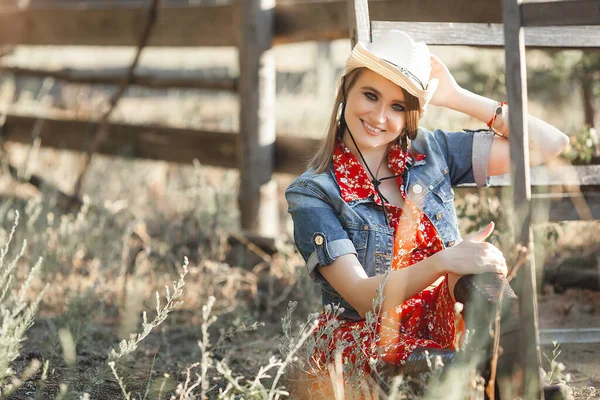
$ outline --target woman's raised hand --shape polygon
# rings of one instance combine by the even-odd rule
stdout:
[[[506,261],[501,251],[494,245],[484,241],[494,231],[494,223],[490,222],[485,228],[473,234],[466,237],[461,243],[454,247],[445,250],[439,253],[445,255],[447,269],[449,273],[453,273],[458,275],[477,274],[487,272],[494,272],[502,274],[506,276],[507,272]]]
[[[439,84],[430,101],[430,104],[437,106],[450,107],[452,103],[452,98],[459,92],[461,88],[457,83],[445,64],[435,55],[431,54],[430,58],[431,60],[431,78],[435,78],[439,80]]]

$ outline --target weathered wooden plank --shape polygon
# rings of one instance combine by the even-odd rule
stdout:
[[[348,22],[351,44],[352,49],[358,42],[365,44],[371,43],[371,27],[369,13],[369,7],[368,0],[348,0]]]
[[[432,45],[458,45],[496,47],[504,47],[504,32],[502,24],[458,23],[403,22],[377,21],[372,21],[372,35],[374,39],[389,29],[398,29],[406,31],[416,40],[425,42]],[[525,43],[526,47],[555,48],[600,48],[600,26],[580,26],[578,27],[531,27],[525,29]]]
[[[563,166],[538,166],[530,168],[530,180],[531,186],[569,186],[573,187],[584,186],[591,186],[600,187],[600,168],[596,165],[592,165],[570,166],[567,165]],[[511,178],[509,173],[504,175],[496,176],[490,178],[491,187],[511,186]]]
[[[527,86],[524,31],[521,24],[520,0],[502,0],[505,43],[507,97],[511,105],[509,122],[510,126],[510,138],[511,173],[513,186],[514,218],[514,229],[515,243],[524,247],[525,254],[518,272],[515,286],[519,299],[519,347],[523,360],[524,374],[518,378],[523,384],[522,389],[510,389],[513,377],[506,382],[498,381],[505,386],[500,394],[502,398],[520,397],[530,399],[542,399],[543,395],[539,372],[541,363],[539,341],[535,267],[534,262],[533,238],[531,224],[532,219],[528,137],[526,118],[528,113],[527,106]]]
[[[549,222],[587,220],[600,220],[600,192],[596,191],[586,191],[583,186],[581,192],[560,192],[552,193],[535,191],[532,195],[531,203],[534,211],[533,218],[534,223]],[[465,193],[480,193],[481,189],[474,187],[468,187],[462,186],[454,189],[457,193],[461,195]],[[485,190],[495,191],[496,195],[501,196],[501,187],[492,187]]]
[[[347,0],[321,2],[296,2],[292,4],[276,4],[276,23],[274,44],[310,40],[330,40],[348,38],[350,33],[347,15]],[[382,0],[370,2],[369,7],[370,20],[388,20],[446,22],[468,22],[497,23],[501,22],[501,12],[499,3],[486,0],[457,0],[450,2],[441,2],[437,0]]]
[[[238,168],[238,134],[234,132],[212,132],[163,126],[122,124],[111,124],[107,143],[98,152],[108,155],[154,159],[182,163],[190,163],[197,157],[202,164],[219,167]],[[531,169],[531,183],[533,187],[553,187],[552,191],[560,191],[559,187],[564,185],[578,187],[583,191],[596,190],[600,187],[600,165],[582,165],[553,167],[536,166]],[[86,121],[58,118],[46,118],[42,126],[40,135],[43,147],[77,151],[83,150],[86,133],[95,131],[94,124]],[[307,163],[318,146],[320,140],[281,134],[276,136],[275,147],[275,171],[297,175],[305,171]],[[22,143],[30,143],[32,131],[38,118],[13,114],[9,114],[4,127],[0,127],[0,135],[4,140]],[[502,187],[510,185],[510,176],[507,174],[490,178],[491,187]],[[465,190],[469,190],[470,186],[464,186]],[[572,189],[564,188],[565,192]],[[456,189],[463,190],[463,186]]]
[[[600,220],[600,193],[596,192],[584,192],[577,193],[538,194],[532,194],[532,206],[536,213],[540,210],[547,211],[547,221],[564,221],[587,220]],[[536,215],[534,218],[536,222],[545,221],[545,215]]]
[[[108,155],[149,159],[191,164],[196,157],[204,165],[228,168],[239,168],[238,156],[240,135],[233,132],[204,131],[160,126],[121,124],[111,124],[106,141],[98,148],[98,153]],[[94,122],[57,118],[46,118],[43,123],[40,130],[41,147],[75,151],[83,151],[90,134],[97,128]],[[319,140],[280,135],[275,143],[275,171],[297,175],[306,170],[306,162],[313,154],[318,145]],[[4,141],[30,144],[32,131],[39,118],[9,114],[0,130],[0,135]]]
[[[111,46],[136,46],[138,37],[146,19],[146,3],[137,2],[120,5],[102,6],[94,5],[31,7],[23,9],[0,7],[0,45],[20,44],[25,45],[88,45]],[[170,6],[161,8],[148,46],[236,46],[235,37],[238,27],[232,23],[232,6]]]
[[[118,3],[103,4],[99,3],[89,4],[81,3],[62,5],[35,6],[23,9],[4,6],[0,7],[0,45],[20,44],[41,45],[79,45],[134,46],[144,20],[146,3],[137,1],[126,1]],[[168,5],[161,8],[153,35],[148,45],[177,47],[190,46],[233,46],[237,45],[238,25],[233,23],[233,15],[237,6],[228,5],[214,6],[182,6]],[[332,40],[350,37],[347,13],[347,0],[339,1],[277,4],[275,10],[274,44],[311,40]],[[483,0],[460,0],[449,2],[409,0],[403,1],[386,0],[371,2],[369,9],[371,19],[375,21],[383,20],[390,21],[399,20],[412,23],[423,21],[439,23],[458,22],[496,24],[501,22],[500,3]],[[572,28],[556,36],[556,30],[540,30],[541,39],[527,35],[527,46],[573,47],[598,47],[597,33],[587,26],[580,29]],[[427,32],[431,27],[423,26],[427,29],[418,28],[420,32]]]
[[[600,0],[562,0],[558,1],[530,2],[525,2],[521,4],[522,18],[522,26],[529,27],[538,26],[538,27],[590,25],[600,25]]]
[[[41,45],[75,45],[134,46],[139,31],[144,19],[146,3],[142,1],[122,1],[117,4],[113,1],[108,4],[99,2],[91,4],[72,2],[61,5],[38,5],[22,9],[0,5],[0,45],[20,44]],[[237,46],[238,25],[233,23],[234,5],[212,6],[185,6],[165,5],[161,9],[150,46]],[[348,38],[347,0],[277,4],[275,8],[275,31],[273,39],[274,44],[311,40],[330,40]],[[440,2],[436,0],[410,0],[402,1],[387,0],[371,2],[371,19],[378,20],[400,19],[404,21],[437,21],[496,23],[501,22],[499,3],[486,0],[456,0],[452,2]]]
[[[241,27],[239,45],[240,81],[239,87],[240,109],[240,143],[239,156],[240,180],[239,201],[241,216],[241,226],[243,230],[259,234],[264,237],[274,237],[279,234],[278,195],[276,181],[272,180],[275,158],[275,95],[276,91],[275,80],[275,62],[271,47],[272,42],[275,0],[242,0],[240,11],[240,23]]]
[[[191,163],[195,157],[203,164],[230,168],[237,168],[237,134],[224,132],[203,132],[187,129],[156,126],[138,126],[126,124],[111,124],[106,141],[99,147],[98,152],[102,154],[153,159],[185,163]],[[54,118],[44,120],[39,136],[43,147],[80,151],[84,150],[92,132],[97,128],[97,124],[92,122]],[[38,119],[34,117],[14,115],[7,116],[2,132],[2,136],[5,141],[11,141],[29,144],[31,140],[31,133]]]
[[[126,76],[127,69],[123,68],[114,69],[92,70],[85,70],[63,69],[59,70],[35,69],[0,65],[0,72],[9,73],[17,76],[34,77],[48,77],[71,83],[91,84],[114,85],[120,85]],[[153,72],[136,72],[131,85],[141,86],[155,89],[168,88],[223,90],[224,91],[237,91],[237,79],[231,78],[211,78],[196,76],[190,74],[182,75],[169,75],[157,71]]]

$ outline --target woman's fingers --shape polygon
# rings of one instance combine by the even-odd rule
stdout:
[[[487,226],[477,232],[474,233],[466,237],[465,240],[477,242],[482,242],[490,236],[493,231],[495,227],[495,225],[493,221],[491,221]]]
[[[452,252],[450,259],[453,265],[451,271],[460,275],[473,274],[477,274],[487,272],[493,272],[507,276],[507,267],[506,260],[502,252],[497,247],[490,243],[477,241],[482,239],[491,233],[494,227],[492,222],[487,227],[478,232],[471,237],[472,240],[465,240],[455,247],[447,250]]]
[[[495,272],[501,274],[505,276],[507,275],[507,267],[506,260],[503,256],[499,255],[501,256],[495,256],[490,258],[490,263],[486,265],[488,267],[486,271],[481,271],[484,272]]]

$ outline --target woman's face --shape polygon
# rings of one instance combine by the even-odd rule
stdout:
[[[345,121],[359,147],[362,151],[387,145],[398,137],[403,130],[406,123],[405,100],[403,90],[397,85],[373,71],[366,69],[361,73],[352,89],[348,92],[345,114]]]

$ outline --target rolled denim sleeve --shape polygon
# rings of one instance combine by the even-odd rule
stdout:
[[[329,265],[339,257],[346,254],[357,254],[355,247],[336,215],[332,206],[326,199],[324,195],[317,190],[308,186],[293,185],[286,190],[285,194],[288,205],[288,211],[291,215],[294,226],[294,239],[296,246],[306,263],[306,267],[310,277],[317,282],[324,282],[325,280],[319,272],[317,268]]]
[[[489,186],[490,180],[488,174],[488,164],[491,147],[494,136],[491,132],[487,133],[481,132],[473,132],[473,148],[472,159],[474,179],[477,186],[480,187],[485,187]]]
[[[485,132],[446,132],[442,130],[435,130],[434,135],[446,159],[450,172],[451,185],[470,184],[474,183],[479,187],[489,186],[489,180],[487,169],[490,151],[493,138],[493,134]]]

